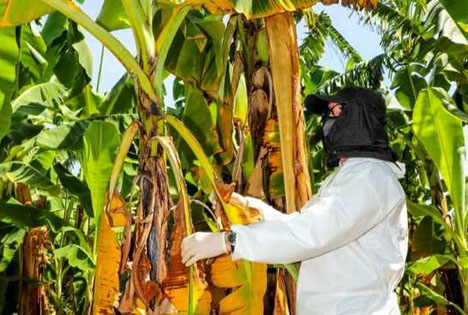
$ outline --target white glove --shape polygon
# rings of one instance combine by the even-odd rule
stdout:
[[[228,203],[234,206],[236,206],[242,208],[248,208],[249,206],[247,198],[244,196],[235,192],[234,191],[231,195],[229,200]]]
[[[268,211],[266,208],[271,207],[270,206],[261,200],[253,197],[245,196],[242,195],[235,192],[233,192],[229,200],[229,204],[242,208],[252,208],[258,210],[260,213],[263,222],[265,219],[265,212]]]
[[[182,261],[187,267],[193,264],[199,260],[218,256],[229,252],[229,249],[226,243],[225,238],[225,233],[197,232],[193,234],[184,238],[182,242]]]
[[[259,199],[253,197],[240,195],[240,194],[233,192],[230,198],[229,203],[235,206],[246,208],[252,208],[258,210],[260,213],[262,221],[269,221],[276,220],[283,221],[291,219],[299,213],[290,214],[286,214],[279,211],[274,208],[263,201]]]

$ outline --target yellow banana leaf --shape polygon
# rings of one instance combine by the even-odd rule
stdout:
[[[109,212],[109,220],[110,226],[115,227],[122,227],[126,226],[127,221],[129,217],[129,213],[128,212],[125,208],[125,201],[120,195],[118,191],[114,191],[114,194],[111,201]]]
[[[225,203],[224,207],[224,211],[229,221],[223,220],[222,222],[224,226],[231,224],[251,224],[256,223],[261,221],[261,217],[260,213],[257,209],[251,208],[243,208],[229,204],[227,203],[235,188],[235,184],[229,184],[229,185],[218,182],[217,185],[218,190]],[[218,213],[223,211],[217,211]],[[216,208],[221,208],[220,206]]]
[[[267,284],[266,264],[254,263],[243,260],[232,261],[231,255],[224,255],[215,259],[211,266],[210,277],[213,285],[219,288],[229,288],[234,289],[230,294],[222,298],[219,303],[219,314],[263,314],[263,297],[265,293]],[[225,203],[224,210],[230,222],[223,221],[224,226],[231,224],[252,224],[261,220],[259,211],[251,208],[247,209]],[[234,189],[234,185],[229,185],[217,183],[218,190],[223,201],[228,201]],[[216,208],[222,208],[219,203]]]
[[[4,27],[15,26],[21,24],[27,23],[53,11],[54,9],[39,0],[0,0],[0,10],[2,17],[0,21],[0,27]]]
[[[326,4],[340,3],[340,0],[267,0],[263,1],[245,0],[188,0],[184,2],[182,1],[174,0],[172,1],[179,4],[183,3],[192,5],[196,7],[203,6],[211,13],[216,14],[242,13],[249,19],[271,16],[279,13],[296,11],[296,10],[309,7],[319,2]],[[358,8],[376,8],[378,0],[342,0],[341,3],[346,6],[350,6]]]
[[[276,277],[276,288],[274,306],[274,315],[290,315],[290,313],[286,288],[285,281],[286,281],[284,273],[282,270],[277,270]]]
[[[172,239],[170,253],[170,263],[168,267],[168,274],[162,285],[165,293],[171,302],[179,312],[187,312],[188,308],[189,285],[189,269],[182,263],[181,254],[181,244],[182,240],[187,234],[184,225],[184,210],[181,203],[178,204],[176,217],[176,225],[171,237]],[[211,295],[205,277],[204,271],[200,269],[201,264],[197,264],[194,269],[193,290],[194,310],[194,314],[209,314],[211,306]]]
[[[224,255],[217,258],[211,266],[211,270],[210,274],[212,283],[217,287],[224,288],[231,288],[235,290],[221,300],[219,306],[219,314],[243,315],[256,314],[263,314],[263,299],[266,289],[267,281],[266,264],[253,263],[243,260],[232,261],[230,255]]]
[[[105,212],[101,214],[99,232],[97,260],[95,277],[94,292],[93,307],[92,305],[93,314],[114,314],[113,307],[119,291],[119,271],[121,255],[121,252],[116,233],[112,229],[110,225],[108,216]]]

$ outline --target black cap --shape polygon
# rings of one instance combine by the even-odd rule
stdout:
[[[341,104],[360,102],[372,108],[374,113],[381,117],[385,117],[385,113],[386,109],[385,100],[381,94],[373,89],[358,87],[346,87],[334,95],[328,95],[310,94],[306,97],[304,102],[307,109],[316,114],[324,114],[328,109],[328,104],[331,102],[337,102]]]

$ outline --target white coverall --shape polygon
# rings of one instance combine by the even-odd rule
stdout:
[[[247,226],[233,225],[232,230],[237,233],[233,258],[273,264],[290,263],[302,261],[297,284],[297,315],[323,314],[330,315],[368,315],[372,314],[387,315],[400,314],[395,288],[403,276],[408,244],[407,214],[405,194],[397,178],[404,177],[404,164],[388,162],[372,158],[350,158],[339,166],[323,183],[316,196],[311,200],[298,212],[286,214],[280,212],[258,199],[248,197],[249,206],[259,209],[265,221]]]

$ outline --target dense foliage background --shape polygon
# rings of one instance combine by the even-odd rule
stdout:
[[[0,314],[172,313],[207,314],[211,311],[238,314],[293,314],[297,265],[269,265],[232,261],[226,256],[187,269],[180,263],[180,240],[193,231],[227,229],[230,223],[257,223],[259,213],[226,205],[226,197],[232,190],[262,198],[285,212],[295,211],[312,196],[330,171],[324,166],[319,117],[313,116],[301,104],[301,98],[310,93],[333,93],[350,84],[378,89],[388,98],[388,131],[392,147],[406,166],[406,176],[401,182],[408,196],[410,239],[406,273],[397,290],[402,314],[465,314],[468,310],[468,262],[464,125],[468,122],[468,2],[449,0],[415,0],[349,1],[362,22],[381,34],[383,53],[368,61],[336,30],[327,14],[314,12],[313,1],[279,1],[196,1],[106,0],[96,21],[90,20],[77,3],[66,0],[11,0],[1,3],[0,41]],[[128,71],[104,96],[92,84],[92,57],[82,32],[85,28],[119,59]],[[348,62],[342,74],[317,65],[329,39]],[[134,57],[110,32],[131,27],[138,54]],[[309,32],[298,48],[295,31],[296,23],[305,23]],[[169,92],[162,82],[170,75],[176,77]],[[163,104],[165,94],[172,93],[175,104]],[[387,86],[382,79],[388,74],[392,85]]]

